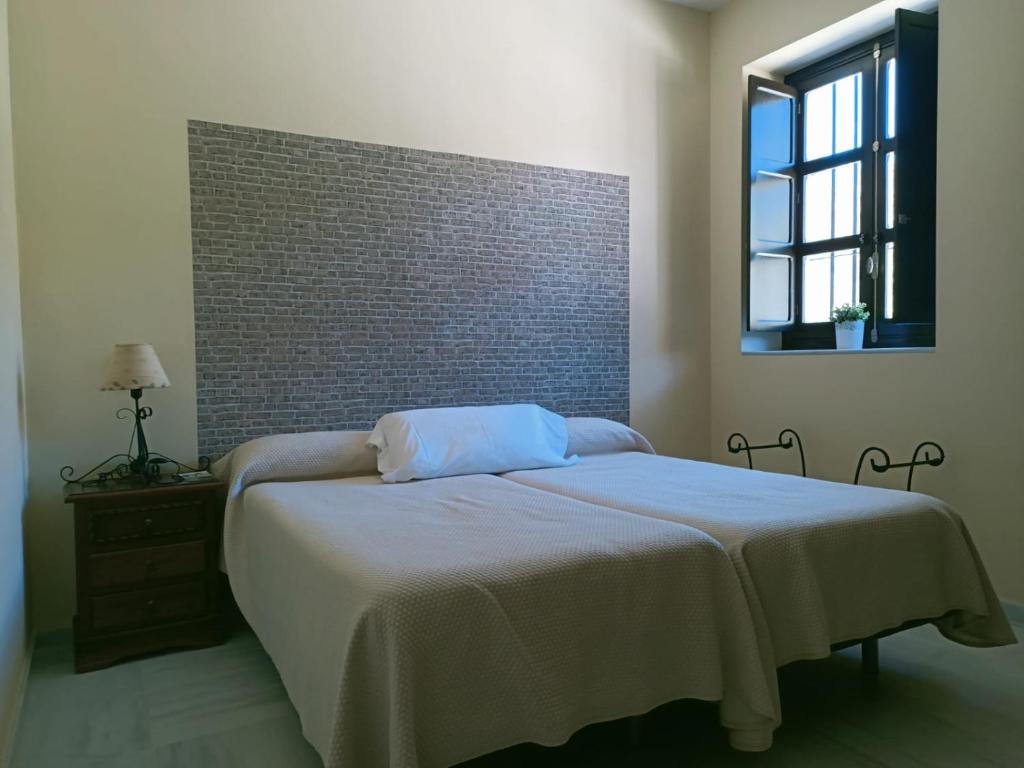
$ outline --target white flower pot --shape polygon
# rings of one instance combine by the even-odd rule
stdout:
[[[839,323],[835,323],[836,349],[844,350],[855,349],[862,349],[864,336],[864,320],[858,320]]]

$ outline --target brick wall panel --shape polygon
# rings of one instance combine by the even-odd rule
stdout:
[[[215,457],[248,439],[275,432],[369,428],[382,413],[410,407],[535,402],[567,415],[596,415],[629,421],[629,185],[626,177],[193,121],[188,124],[195,313],[199,449]]]

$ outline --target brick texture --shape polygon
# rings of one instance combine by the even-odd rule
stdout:
[[[610,175],[192,121],[188,126],[190,168],[199,444],[200,452],[215,457],[248,439],[275,432],[369,428],[383,412],[414,407],[535,402],[566,415],[596,415],[627,421],[629,386],[629,178]]]

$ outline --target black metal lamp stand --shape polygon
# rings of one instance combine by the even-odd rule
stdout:
[[[147,406],[140,406],[140,401],[142,394],[142,389],[130,389],[130,394],[134,401],[135,436],[136,438],[137,454],[134,458],[130,457],[129,466],[132,475],[139,477],[140,479],[147,478],[154,474],[150,468],[150,456],[142,422],[152,415],[152,408]],[[122,409],[116,414],[120,417],[121,412],[128,409]],[[160,467],[156,467],[158,473]]]
[[[75,477],[73,467],[67,465],[61,469],[60,476],[63,481],[89,486],[111,483],[146,485],[157,483],[174,483],[182,481],[182,472],[189,471],[193,472],[209,470],[210,462],[206,456],[199,456],[198,467],[193,467],[159,453],[150,451],[144,432],[143,422],[153,414],[152,407],[140,405],[142,388],[129,389],[135,407],[118,409],[116,416],[121,419],[134,418],[134,429],[135,455],[128,453],[114,454],[81,476]],[[163,474],[162,470],[165,465],[170,467],[170,474]],[[119,462],[109,470],[103,469],[115,461]]]

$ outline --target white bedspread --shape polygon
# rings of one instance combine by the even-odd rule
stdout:
[[[657,519],[681,522],[706,532],[724,545],[742,579],[759,632],[759,639],[778,667],[793,660],[828,656],[830,644],[860,639],[914,620],[945,617],[935,623],[946,637],[971,646],[1005,645],[1016,641],[962,519],[941,501],[921,494],[854,486],[632,452],[588,457],[573,467],[515,472],[501,476],[517,483]]]
[[[268,463],[247,474],[240,454],[231,463],[232,482],[225,524],[225,561],[236,600],[278,668],[308,738],[330,768],[444,766],[520,742],[561,743],[583,724],[640,713],[678,697],[720,701],[720,719],[741,746],[766,747],[778,716],[770,672],[761,664],[753,624],[740,582],[723,548],[709,536],[689,527],[588,504],[482,474],[385,486],[377,477],[245,484],[275,475]]]

